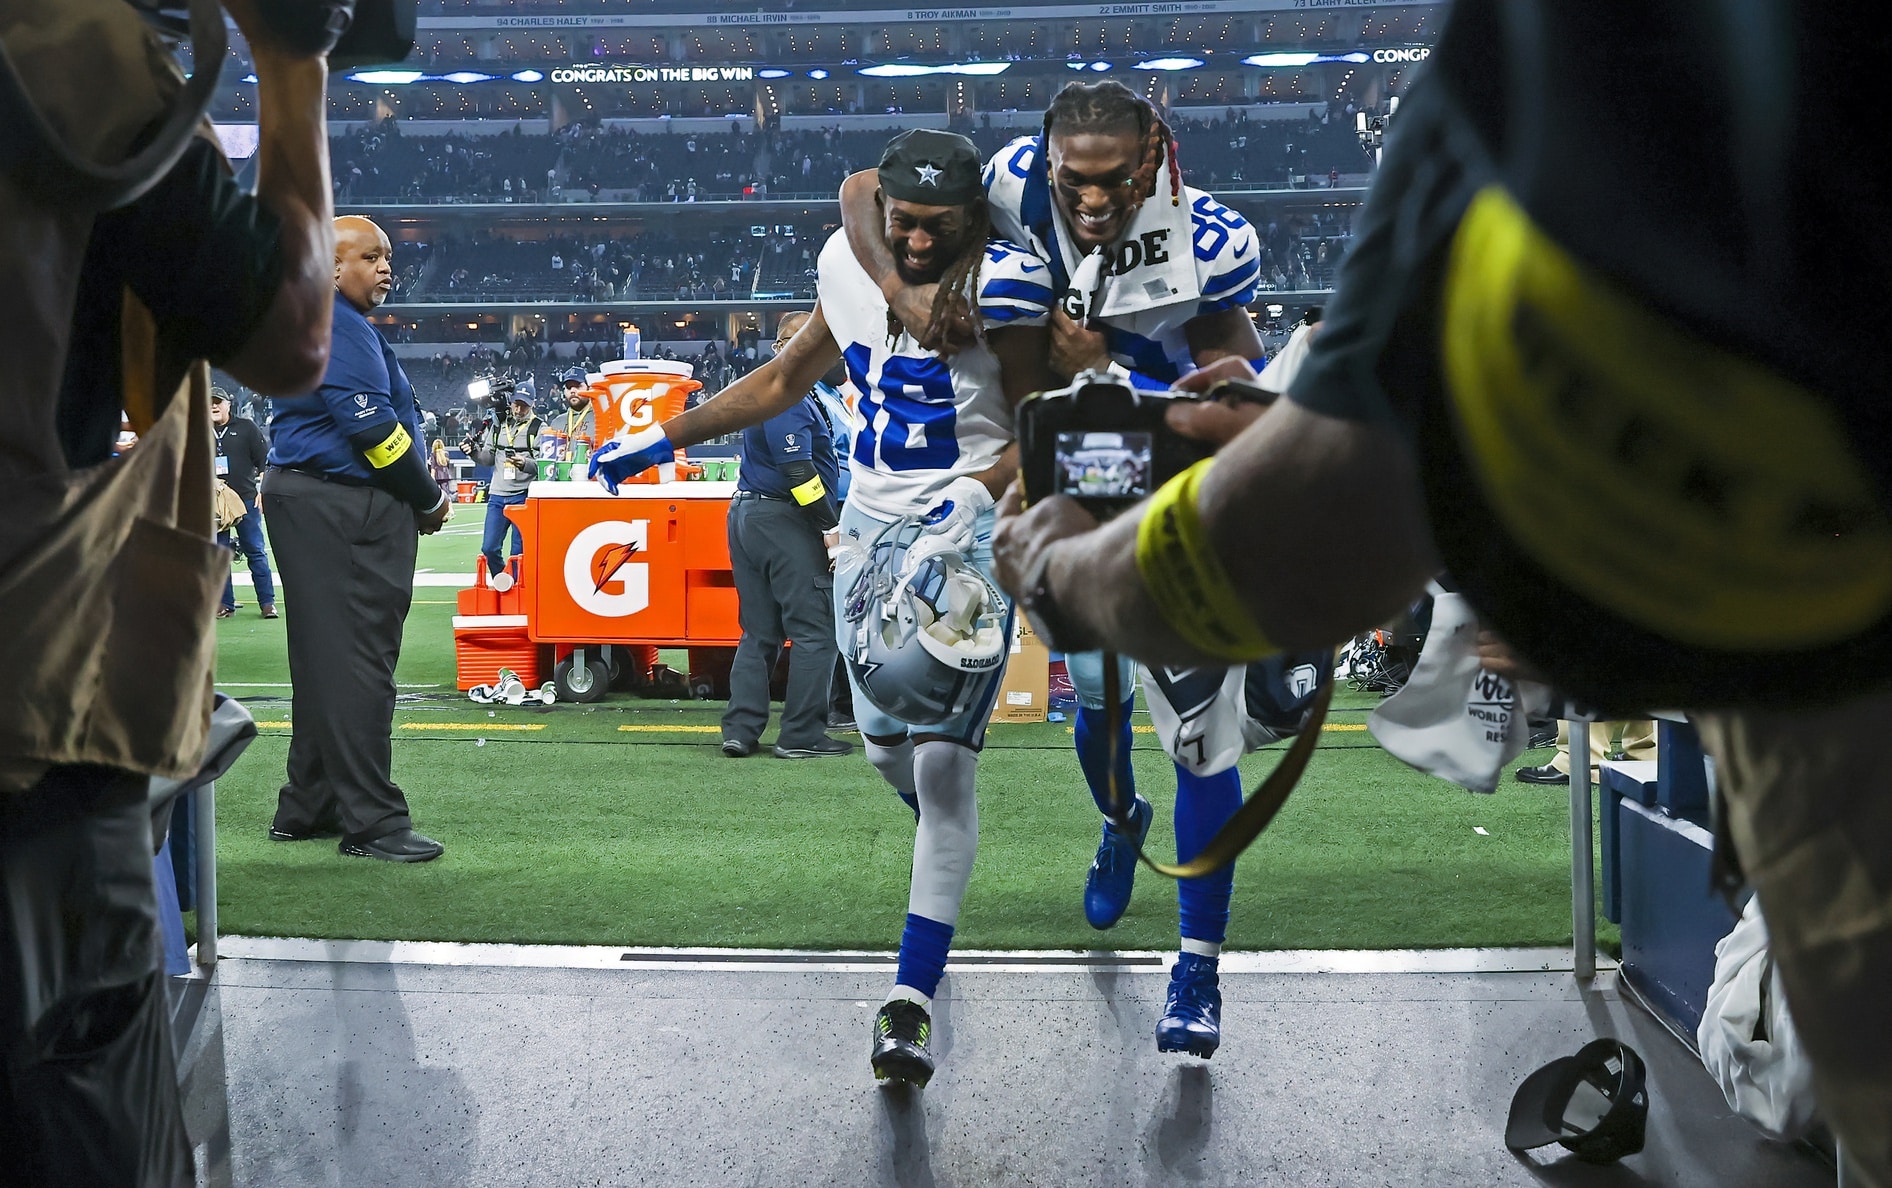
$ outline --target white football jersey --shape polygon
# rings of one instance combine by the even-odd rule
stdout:
[[[1183,198],[1190,205],[1193,250],[1200,297],[1131,314],[1093,318],[1105,328],[1113,359],[1166,385],[1194,367],[1184,325],[1199,315],[1253,303],[1259,280],[1259,241],[1252,224],[1205,192],[1184,186]],[[1065,301],[1069,279],[1055,239],[1069,235],[1052,201],[1047,177],[1039,160],[1039,135],[1017,138],[994,154],[983,171],[994,233],[1024,246],[1049,262],[1061,305]]]
[[[944,360],[904,333],[890,342],[885,297],[855,259],[842,231],[833,234],[817,261],[819,303],[860,398],[855,419],[848,498],[876,516],[892,518],[929,511],[951,480],[990,469],[1014,436],[1012,413],[1001,388],[998,361],[986,345],[979,343]],[[1045,323],[1053,295],[1045,262],[1010,243],[988,242],[978,281],[978,311],[984,329]]]

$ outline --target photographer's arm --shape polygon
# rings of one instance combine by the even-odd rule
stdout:
[[[1204,572],[1220,575],[1227,624],[1237,633],[1282,648],[1323,647],[1395,614],[1438,568],[1426,525],[1416,469],[1407,444],[1384,422],[1337,419],[1282,400],[1221,451],[1201,478],[1193,504],[1201,529],[1193,565],[1172,564],[1156,572],[1159,578]],[[1213,616],[1155,596],[1143,569],[1162,554],[1148,549],[1139,565],[1139,532],[1153,500],[1101,527],[1070,498],[1051,498],[1022,513],[1016,485],[1007,496],[995,542],[1001,585],[1021,595],[1042,581],[1063,618],[1083,635],[1151,663],[1228,662],[1236,656],[1212,652],[1190,641]]]
[[[294,57],[275,49],[250,10],[250,0],[227,0],[226,5],[249,40],[256,68],[259,130],[257,200],[279,219],[280,283],[261,317],[237,353],[222,362],[223,370],[259,391],[280,396],[308,391],[321,381],[328,358],[334,285],[333,217],[325,115],[326,59]]]

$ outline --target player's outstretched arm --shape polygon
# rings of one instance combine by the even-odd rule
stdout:
[[[675,450],[748,428],[790,408],[804,396],[841,355],[818,301],[810,317],[780,353],[703,403],[663,423],[618,436],[593,453],[587,473],[615,494],[618,484],[652,466],[672,461]]]
[[[1221,358],[1232,357],[1248,360],[1259,359],[1264,353],[1264,347],[1254,323],[1245,306],[1238,305],[1197,316],[1184,325],[1184,331],[1190,347],[1192,361],[1197,368],[1206,368]]]
[[[1061,386],[1062,381],[1048,363],[1050,330],[1041,326],[1015,326],[992,329],[987,333],[987,343],[1000,365],[1001,387],[1009,408],[1014,408],[1029,395]],[[1018,447],[1015,441],[1009,444],[992,467],[972,477],[986,487],[996,499],[1015,478],[1018,470]]]

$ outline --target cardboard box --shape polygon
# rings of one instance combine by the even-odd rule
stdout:
[[[994,703],[990,721],[997,723],[1045,722],[1049,695],[1049,650],[1030,629],[1021,615],[1016,621],[1015,631],[1001,689]]]

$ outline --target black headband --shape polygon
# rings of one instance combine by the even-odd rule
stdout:
[[[905,131],[889,142],[877,167],[881,193],[892,199],[939,206],[966,205],[984,196],[979,153],[970,140],[957,134],[924,128]]]

